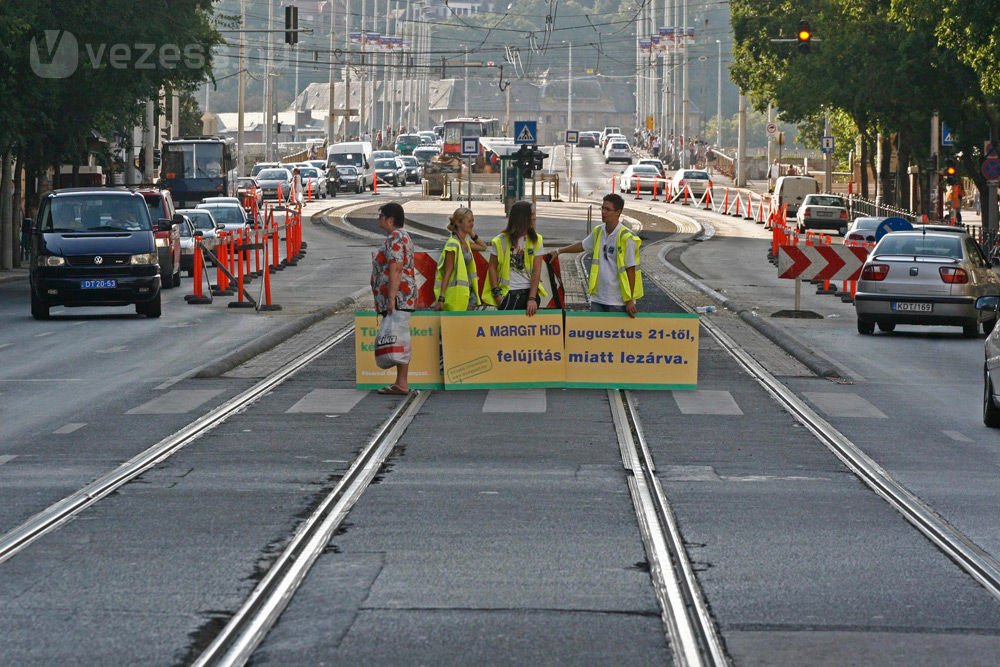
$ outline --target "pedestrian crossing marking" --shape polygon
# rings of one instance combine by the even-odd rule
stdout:
[[[962,442],[973,442],[973,440],[962,433],[958,431],[944,430],[941,432],[948,437],[955,441]]]
[[[743,415],[743,412],[736,403],[730,392],[725,390],[692,390],[694,391],[672,392],[675,403],[683,414],[734,415]]]
[[[546,393],[544,389],[517,389],[513,390],[489,390],[483,404],[482,412],[487,413],[545,413],[547,409]]]
[[[888,418],[885,414],[872,404],[857,394],[849,393],[817,392],[805,392],[803,396],[826,414],[833,417]]]
[[[222,392],[222,390],[172,390],[159,397],[127,411],[126,414],[176,414],[185,413],[198,407]]]
[[[0,455],[0,465],[3,465],[17,458],[17,455]]]
[[[327,389],[315,389],[309,392],[286,411],[288,413],[346,414],[352,410],[364,397],[368,396],[371,392],[352,389]]]
[[[86,423],[68,423],[53,431],[53,434],[68,434],[76,431],[85,426],[86,426]]]

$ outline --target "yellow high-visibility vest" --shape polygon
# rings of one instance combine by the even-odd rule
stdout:
[[[475,261],[467,239],[466,246],[470,253],[469,262],[465,261],[462,244],[456,236],[452,235],[446,242],[438,261],[434,288],[435,298],[439,298],[443,292],[445,298],[442,310],[451,311],[462,311],[468,309],[471,294],[476,294],[476,304],[480,304],[478,294],[478,278]],[[446,257],[448,253],[455,253],[454,270],[447,285],[442,285],[444,276]]]
[[[498,299],[492,296],[492,285],[488,272],[485,278],[481,298],[482,302],[496,307],[509,291],[511,248],[511,242],[506,233],[501,233],[492,239],[491,243],[496,250],[497,260],[497,271],[499,286],[501,293]],[[530,238],[526,238],[525,253],[525,270],[530,278],[533,274],[533,268],[537,249],[542,247],[543,239],[542,234],[536,234],[537,240],[533,243]],[[538,287],[537,295],[543,297],[548,295],[540,280]]]
[[[640,253],[641,239],[624,226],[618,236],[616,247],[616,259],[619,283],[623,301],[637,300],[643,296],[643,286],[640,267]],[[588,291],[592,295],[597,293],[600,258],[605,230],[605,225],[599,225],[593,231],[593,259],[590,270]],[[635,240],[635,274],[634,289],[630,287],[625,263],[626,251],[626,245],[629,240]]]

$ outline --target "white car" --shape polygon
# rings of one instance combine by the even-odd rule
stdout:
[[[686,186],[690,196],[699,198],[705,194],[712,186],[709,174],[706,170],[686,169],[676,170],[670,181],[670,188],[671,196],[675,196],[682,193]]]
[[[613,161],[623,161],[632,164],[633,158],[631,148],[627,142],[619,140],[613,140],[608,142],[607,147],[604,153],[605,159],[605,163],[608,164]]]
[[[661,177],[659,172],[654,165],[646,164],[635,164],[628,167],[622,172],[619,183],[619,191],[623,193],[630,193],[638,191],[645,191],[652,192],[655,188],[658,193],[663,193],[667,181]]]

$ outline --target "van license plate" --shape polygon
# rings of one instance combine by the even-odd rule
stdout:
[[[96,280],[81,280],[81,289],[102,289],[117,288],[117,281],[112,279],[100,279]]]
[[[895,311],[916,312],[933,312],[933,303],[905,302],[892,302],[891,309]]]

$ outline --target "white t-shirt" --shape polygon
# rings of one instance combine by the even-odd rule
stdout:
[[[602,247],[599,255],[597,292],[592,297],[592,301],[606,305],[621,306],[625,303],[622,297],[618,274],[616,252],[619,234],[625,229],[620,221],[609,235],[604,233]],[[636,256],[636,248],[634,240],[626,242],[625,267],[633,267],[637,265]],[[594,235],[592,234],[583,239],[583,249],[588,257],[592,257],[594,248]]]
[[[514,245],[511,249],[510,256],[510,271],[509,290],[515,290],[530,289],[531,279],[531,274],[527,269],[525,259],[525,252],[527,237],[521,237]],[[543,247],[540,243],[535,249],[535,256],[536,260],[545,252]],[[490,253],[492,257],[497,255],[495,246],[490,243]]]

